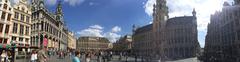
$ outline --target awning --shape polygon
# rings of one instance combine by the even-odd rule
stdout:
[[[0,44],[0,48],[11,48],[12,46],[8,44]]]

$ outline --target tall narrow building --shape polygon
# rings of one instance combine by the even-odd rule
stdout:
[[[11,37],[12,35],[11,39],[12,43],[13,41],[16,46],[15,52],[16,50],[16,52],[21,52],[25,51],[26,52],[30,52],[30,43],[31,27],[31,7],[29,3],[28,4],[27,0],[19,0],[19,2],[14,4],[13,7],[14,17],[12,19],[12,25],[11,34],[12,32]],[[15,53],[17,54],[19,53]]]
[[[1,0],[0,3],[0,44],[1,48],[7,48],[2,46],[5,45],[10,46],[11,40],[10,41],[11,37],[11,32],[12,22],[12,18],[14,13],[13,12],[13,7],[11,6],[11,2],[8,0]]]
[[[239,39],[240,41],[240,17],[240,11],[239,0],[235,0],[235,4],[233,5],[228,4],[230,3],[225,2],[223,5],[222,11],[221,12],[219,11],[214,14],[211,15],[210,22],[208,25],[208,28],[205,43],[204,54],[203,58],[204,62],[239,62],[240,60],[240,49],[239,51],[240,45]]]

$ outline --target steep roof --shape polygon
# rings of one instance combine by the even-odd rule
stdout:
[[[184,25],[193,23],[195,21],[195,17],[193,16],[183,16],[181,17],[177,17],[171,18],[167,20],[166,26],[180,25]]]
[[[152,30],[153,26],[152,28],[153,24],[149,24],[149,25],[144,26],[136,29],[135,34],[145,32]]]

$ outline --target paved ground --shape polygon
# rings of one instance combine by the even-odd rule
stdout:
[[[168,62],[201,62],[196,58],[198,57],[193,57],[195,58],[190,58],[184,59],[173,61],[165,61]]]

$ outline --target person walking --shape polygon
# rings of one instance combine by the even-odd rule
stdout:
[[[33,50],[31,56],[31,62],[36,62],[37,60],[37,54],[35,50]]]
[[[47,60],[47,55],[45,53],[46,49],[45,51],[45,48],[43,48],[38,52],[37,56],[38,60],[38,62],[46,62]]]
[[[72,62],[81,62],[80,57],[81,56],[79,51],[77,51],[76,50],[75,55],[72,59]]]
[[[8,60],[7,54],[5,50],[3,50],[1,56],[1,61],[5,62],[9,61]]]
[[[91,57],[91,53],[89,53],[91,52],[87,53],[85,59],[86,57],[86,62],[90,62]]]

